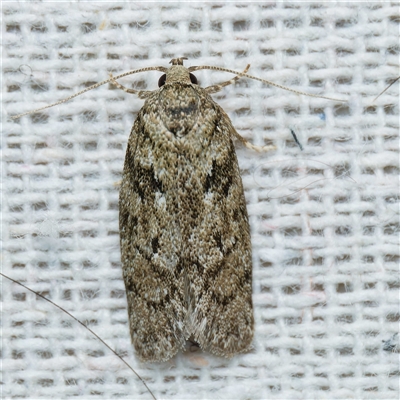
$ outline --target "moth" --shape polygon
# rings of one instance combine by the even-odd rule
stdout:
[[[62,103],[108,82],[127,92],[146,100],[133,125],[128,142],[120,190],[119,215],[121,258],[127,298],[131,339],[138,357],[144,362],[158,362],[168,360],[185,347],[186,340],[194,340],[204,350],[219,356],[230,357],[250,349],[254,333],[254,323],[252,299],[252,253],[249,223],[241,177],[233,141],[238,138],[246,147],[259,151],[273,150],[274,146],[257,147],[252,145],[236,132],[228,115],[210,96],[243,76],[297,93],[320,98],[332,99],[296,91],[247,74],[249,64],[242,73],[219,67],[205,66],[184,68],[185,57],[171,60],[172,67],[148,67],[128,72],[98,83],[56,103],[11,118],[15,119]],[[153,70],[164,72],[159,81],[159,89],[152,91],[139,91],[123,87],[115,80],[131,74]],[[201,88],[192,72],[203,69],[209,69],[237,74],[234,78],[218,85]]]
[[[119,221],[122,265],[128,303],[129,322],[132,341],[140,360],[151,362],[168,360],[185,346],[186,340],[191,339],[198,343],[202,349],[220,356],[231,357],[250,348],[254,332],[254,322],[252,300],[252,255],[249,222],[239,167],[232,138],[238,136],[228,116],[210,96],[225,84],[203,88],[197,85],[197,79],[183,64],[183,58],[171,60],[172,65],[159,80],[160,89],[145,93],[146,101],[135,120],[128,142],[119,199]]]

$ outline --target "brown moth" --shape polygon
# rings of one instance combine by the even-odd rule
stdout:
[[[201,348],[217,355],[228,357],[248,350],[252,341],[254,330],[252,299],[252,261],[250,231],[241,177],[232,138],[238,136],[228,116],[210,96],[225,85],[200,88],[196,79],[183,64],[183,58],[171,60],[172,65],[159,80],[160,89],[146,93],[146,100],[133,126],[128,143],[120,192],[120,224],[121,256],[127,297],[131,336],[137,354],[142,361],[165,361],[176,354],[190,338],[199,344]]]
[[[14,119],[63,103],[81,94],[110,82],[125,91],[146,100],[134,123],[128,143],[120,191],[119,216],[122,267],[128,303],[128,310],[131,338],[137,354],[142,361],[157,362],[168,360],[185,347],[186,340],[195,340],[202,349],[219,356],[230,357],[246,351],[251,347],[254,331],[254,322],[252,302],[252,261],[250,231],[240,172],[232,138],[239,139],[246,147],[258,151],[274,150],[274,146],[255,147],[237,133],[226,113],[210,96],[242,77],[254,79],[299,94],[343,102],[342,100],[299,92],[247,74],[249,66],[241,73],[221,67],[205,66],[185,68],[182,63],[186,58],[171,59],[172,67],[148,67],[128,72],[98,83],[56,103],[14,116]],[[159,90],[139,91],[123,87],[115,80],[131,74],[154,70],[164,72],[159,81]],[[203,68],[237,74],[235,78],[217,85],[201,88],[192,72]]]

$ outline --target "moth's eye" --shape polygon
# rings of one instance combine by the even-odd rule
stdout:
[[[191,73],[190,72],[190,77],[191,83],[196,84],[198,83],[197,78]]]
[[[160,87],[161,87],[165,84],[166,80],[166,74],[164,74],[159,78],[158,85]]]

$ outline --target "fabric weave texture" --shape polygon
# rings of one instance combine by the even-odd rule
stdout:
[[[201,2],[7,2],[2,5],[3,50],[2,187],[2,272],[38,291],[83,321],[131,364],[159,399],[399,399],[399,217],[399,82],[374,101],[375,97],[399,74],[399,4],[394,2],[319,2],[313,3]],[[253,295],[256,325],[253,351],[227,361],[191,347],[164,364],[140,364],[135,358],[129,335],[126,299],[121,272],[118,225],[118,187],[130,128],[143,101],[108,84],[57,107],[12,122],[9,117],[59,100],[109,76],[147,66],[167,66],[171,58],[188,56],[187,65],[214,65],[242,71],[249,62],[251,74],[300,91],[347,100],[343,103],[299,95],[243,78],[213,96],[230,116],[237,131],[256,145],[275,144],[277,151],[258,154],[236,143],[253,237]],[[73,397],[80,399],[151,399],[145,387],[122,362],[82,327],[52,305],[2,277],[2,398],[57,399]],[[119,83],[136,88],[157,89],[158,72],[149,72],[121,79]],[[231,74],[202,71],[195,73],[202,87],[230,79]],[[292,129],[305,149],[301,151],[290,134]]]

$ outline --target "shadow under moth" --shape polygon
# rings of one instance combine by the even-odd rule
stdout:
[[[249,66],[241,73],[223,68],[206,66],[184,68],[183,57],[171,60],[172,67],[149,67],[136,70],[114,77],[90,87],[66,99],[34,111],[38,111],[61,103],[108,82],[129,93],[136,94],[145,101],[134,123],[128,142],[119,199],[119,220],[122,268],[126,290],[131,337],[137,356],[144,362],[158,362],[168,360],[185,347],[186,340],[194,340],[204,350],[219,356],[230,357],[246,351],[251,347],[254,331],[252,299],[252,260],[250,230],[241,177],[232,138],[238,139],[247,147],[260,151],[273,150],[273,146],[257,147],[250,144],[236,132],[227,114],[210,96],[243,76],[286,89],[281,86],[246,74]],[[115,80],[127,75],[152,70],[164,72],[159,81],[159,89],[152,91],[140,91],[123,87]],[[192,72],[201,69],[209,69],[237,74],[235,78],[217,85],[201,88]]]

